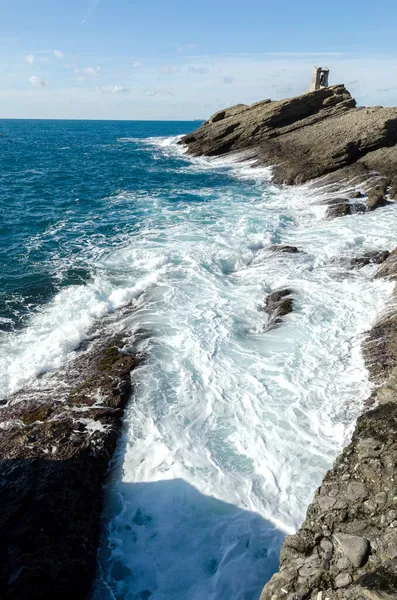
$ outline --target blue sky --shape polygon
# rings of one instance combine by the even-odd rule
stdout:
[[[397,52],[395,40],[397,5],[396,0],[381,0],[377,3],[367,0],[335,0],[325,3],[308,0],[249,0],[66,0],[3,0],[0,6],[0,117],[33,118],[162,119],[184,119],[205,118],[220,108],[239,102],[249,103],[268,97],[276,99],[304,92],[309,85],[312,65],[326,64],[331,70],[331,83],[345,83],[360,104],[397,105]]]

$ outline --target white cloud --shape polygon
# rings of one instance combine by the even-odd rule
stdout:
[[[29,54],[25,56],[24,59],[27,64],[32,65],[34,62],[35,58],[33,54]]]
[[[204,74],[208,73],[208,68],[203,67],[199,67],[191,66],[188,68],[188,72],[194,74]]]
[[[73,71],[79,76],[77,77],[78,81],[83,81],[88,78],[97,77],[100,71],[100,67],[92,68],[94,67],[86,67],[86,68],[79,69],[81,68],[77,68]]]
[[[223,78],[223,83],[227,84],[231,84],[232,83],[235,81],[234,77],[230,76],[227,76]]]
[[[102,93],[129,93],[130,89],[123,86],[115,85],[111,85],[113,86],[102,86],[101,88],[97,88],[98,91]]]
[[[163,89],[155,88],[153,89],[145,89],[144,93],[146,96],[155,97],[153,96],[164,95],[173,95],[171,91],[166,89]]]
[[[139,61],[135,61],[132,66],[132,68],[136,69],[142,67],[143,67],[143,63]]]
[[[58,50],[54,50],[53,53],[56,58],[60,58],[58,59],[64,58],[64,54],[63,52]]]
[[[180,72],[178,68],[174,66],[170,65],[168,65],[159,69],[159,72],[163,74],[171,74],[178,73]]]
[[[29,78],[29,82],[33,85],[44,87],[48,86],[48,82],[45,80],[37,76],[32,76],[30,77]]]

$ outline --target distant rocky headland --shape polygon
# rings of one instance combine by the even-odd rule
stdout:
[[[94,573],[102,504],[101,490],[120,435],[123,412],[132,391],[131,372],[145,358],[134,353],[133,341],[121,327],[118,335],[109,332],[104,321],[62,369],[45,374],[23,390],[3,400],[0,406],[0,446],[2,454],[0,485],[2,544],[0,552],[0,597],[18,600],[87,598]],[[324,479],[298,533],[286,538],[281,554],[280,570],[263,589],[262,600],[396,600],[397,596],[397,316],[393,297],[388,310],[368,335],[362,349],[376,389],[368,402],[368,410],[360,417],[351,442]],[[222,110],[180,141],[192,156],[235,155],[238,160],[250,160],[253,166],[272,166],[274,183],[291,185],[305,183],[327,189],[327,213],[329,218],[375,210],[397,198],[397,108],[360,108],[342,84],[281,101],[264,100],[250,106],[239,105]],[[379,247],[379,251],[357,257],[350,268],[358,268],[369,263],[378,263],[377,277],[397,278],[397,250],[390,253]],[[285,289],[268,296],[265,309],[274,325],[294,309],[293,290]],[[111,316],[114,323],[133,309],[129,306]],[[294,246],[273,247],[276,252],[299,252]]]
[[[363,347],[365,360],[376,389],[367,402],[368,409],[359,419],[351,442],[326,475],[307,512],[306,519],[298,533],[286,538],[281,553],[279,570],[263,590],[261,600],[393,600],[397,597],[397,314],[394,295],[387,310],[366,338]],[[280,184],[299,184],[312,181],[315,186],[328,190],[327,213],[330,218],[358,212],[372,211],[397,198],[397,108],[365,107],[357,108],[355,101],[343,85],[320,89],[291,99],[276,101],[265,100],[249,106],[238,105],[217,112],[195,132],[184,137],[181,142],[193,156],[218,156],[233,153],[242,160],[250,159],[253,166],[272,165],[274,182]],[[381,250],[356,258],[350,266],[358,268],[371,262],[380,264],[375,276],[397,279],[397,250],[390,253]],[[289,290],[283,290],[277,301],[289,295]],[[290,300],[287,312],[293,309]]]

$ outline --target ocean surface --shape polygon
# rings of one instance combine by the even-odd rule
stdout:
[[[189,158],[177,144],[178,136],[193,130],[198,122],[14,121],[1,121],[0,166],[0,397],[5,397],[48,370],[57,368],[75,355],[76,348],[105,317],[132,302],[135,307],[127,322],[129,331],[144,331],[136,345],[148,359],[134,374],[135,392],[126,414],[124,430],[108,485],[94,599],[103,600],[257,600],[264,583],[277,568],[282,537],[299,527],[316,487],[351,433],[354,422],[371,390],[359,345],[391,294],[391,282],[372,279],[375,267],[349,270],[348,260],[370,249],[394,249],[397,214],[395,204],[369,213],[328,220],[322,203],[327,194],[311,187],[281,188],[271,184],[271,169],[251,169],[250,164],[224,159]],[[268,293],[284,286],[294,290],[295,308],[279,327],[270,329],[263,309]],[[297,255],[270,252],[271,244],[293,244],[301,250]]]

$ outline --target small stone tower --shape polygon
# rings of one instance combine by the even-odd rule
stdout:
[[[318,90],[322,88],[328,87],[329,71],[328,67],[320,67],[314,66],[312,73],[312,80],[310,88],[310,91],[314,91]]]

